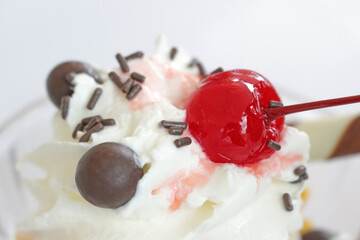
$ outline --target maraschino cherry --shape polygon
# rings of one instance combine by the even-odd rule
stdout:
[[[284,115],[297,112],[319,108],[359,102],[360,100],[360,95],[351,97],[314,102],[283,107],[281,103],[278,95],[271,83],[263,76],[255,72],[247,70],[234,70],[230,71],[212,74],[202,81],[199,87],[190,98],[186,108],[187,112],[186,119],[191,134],[199,143],[212,162],[221,163],[233,163],[239,165],[246,165],[254,163],[269,157],[276,151],[280,149],[281,134],[284,127]]]

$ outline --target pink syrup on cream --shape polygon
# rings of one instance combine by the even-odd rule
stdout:
[[[297,162],[301,161],[303,158],[302,154],[281,154],[277,152],[276,151],[269,159],[263,160],[250,166],[248,172],[259,178],[272,176],[270,177],[280,177],[281,172],[287,169],[288,169],[292,166]]]
[[[153,195],[157,194],[161,189],[167,188],[170,190],[170,194],[169,199],[171,203],[169,209],[172,211],[178,210],[186,200],[188,196],[193,190],[204,187],[209,181],[211,177],[215,171],[217,164],[212,162],[204,157],[201,157],[199,163],[199,164],[196,168],[188,170],[182,169],[172,177],[166,180],[164,184],[157,188],[152,191]]]
[[[146,106],[156,102],[164,101],[164,100],[170,103],[180,109],[184,109],[188,99],[198,85],[200,78],[198,75],[189,74],[181,72],[175,69],[168,63],[152,57],[151,57],[129,61],[130,72],[126,73],[118,72],[123,82],[127,80],[132,72],[136,72],[146,76],[145,82],[141,84],[142,89],[138,95],[131,102],[131,109],[136,110],[141,109]]]
[[[282,171],[286,170],[295,165],[295,163],[302,161],[303,157],[303,154],[293,154],[295,153],[288,154],[284,154],[280,152],[276,152],[269,158],[253,164],[249,166],[248,171],[251,175],[252,174],[257,177],[258,180],[264,177],[280,177]],[[288,126],[285,125],[281,134],[281,138],[280,145],[284,146],[287,142],[283,139],[285,134],[288,130]]]
[[[172,177],[168,179],[159,187],[153,190],[151,194],[156,195],[162,189],[166,188],[170,190],[170,195],[169,199],[171,203],[169,209],[173,211],[178,210],[186,200],[188,196],[194,189],[198,189],[204,187],[209,181],[216,169],[216,167],[222,165],[219,163],[215,163],[204,157],[200,157],[199,165],[195,168],[190,170],[181,170]],[[268,159],[246,166],[238,166],[245,168],[249,174],[254,175],[259,183],[263,177],[280,177],[282,171],[290,168],[303,159],[303,154],[283,154],[276,152]],[[189,136],[189,132],[185,132],[183,136]],[[285,126],[283,133],[287,131],[287,127]],[[285,144],[284,139],[279,143]],[[201,156],[201,154],[195,152],[193,153]]]
[[[146,106],[161,101],[167,101],[172,104],[177,108],[184,109],[188,99],[198,85],[201,78],[197,75],[186,74],[172,68],[170,64],[152,57],[129,61],[131,72],[125,74],[118,72],[122,79],[128,79],[132,72],[137,72],[147,77],[145,81],[142,85],[142,90],[138,96],[130,102],[132,110],[136,110],[141,109]],[[197,167],[189,170],[182,169],[172,177],[168,179],[159,187],[153,190],[151,194],[156,195],[160,190],[165,188],[170,189],[170,194],[169,199],[171,203],[169,209],[173,211],[178,210],[186,200],[189,194],[196,189],[204,187],[208,183],[216,168],[217,164],[202,156]],[[254,175],[259,181],[264,177],[279,177],[282,171],[292,166],[297,162],[301,161],[303,157],[301,154],[283,154],[276,152],[268,159],[246,166],[238,166],[246,168],[249,174]],[[283,133],[287,130],[285,126]],[[285,144],[282,140],[281,144]],[[184,135],[190,135],[185,133]]]

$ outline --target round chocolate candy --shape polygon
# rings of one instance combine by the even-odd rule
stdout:
[[[334,236],[334,234],[332,234],[326,231],[320,230],[316,230],[309,232],[305,234],[302,236],[302,240],[329,240],[333,238]]]
[[[94,78],[96,82],[101,83],[100,75],[94,68],[87,64],[82,62],[74,61],[70,61],[59,64],[55,67],[50,73],[47,79],[47,88],[50,99],[52,100],[57,107],[60,107],[61,99],[62,97],[67,95],[71,96],[72,92],[71,87],[71,74],[85,73],[89,75]]]
[[[106,208],[117,208],[128,202],[134,195],[136,191],[138,181],[143,175],[143,170],[139,166],[137,154],[128,147],[122,144],[110,142],[97,145],[86,152],[80,160],[77,167],[75,180],[80,194],[89,202],[99,207]]]

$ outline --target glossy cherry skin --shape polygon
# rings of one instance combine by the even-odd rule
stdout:
[[[233,70],[208,76],[190,98],[186,108],[187,112],[186,119],[191,134],[199,143],[212,162],[221,163],[233,163],[239,165],[248,165],[269,157],[276,151],[267,146],[267,141],[272,140],[279,143],[284,125],[284,117],[281,117],[271,122],[266,121],[264,116],[263,109],[268,107],[269,101],[280,101],[280,98],[272,85],[265,77],[255,72],[247,70]]]

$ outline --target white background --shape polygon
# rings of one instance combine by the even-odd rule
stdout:
[[[27,103],[37,97],[45,95],[45,79],[51,68],[62,60],[79,59],[110,68],[117,65],[114,56],[117,51],[127,54],[140,49],[150,56],[153,52],[153,41],[160,32],[168,36],[170,44],[183,47],[192,55],[201,59],[209,71],[221,65],[226,69],[237,68],[245,68],[258,71],[272,81],[286,101],[291,94],[291,101],[313,100],[359,94],[360,86],[360,2],[356,0],[303,0],[299,1],[279,0],[240,0],[236,1],[192,0],[173,1],[157,0],[148,1],[98,0],[0,0],[0,125]],[[341,111],[354,111],[354,106],[337,108]],[[355,109],[360,109],[358,104]]]
[[[168,35],[170,45],[183,47],[192,55],[202,60],[209,72],[220,65],[226,69],[241,68],[256,70],[271,80],[285,99],[285,104],[301,101],[314,100],[360,94],[360,0],[303,0],[299,1],[281,0],[252,0],[232,1],[196,0],[168,1],[154,0],[150,1],[90,0],[0,0],[0,126],[34,99],[46,97],[45,80],[51,68],[61,61],[72,59],[82,60],[109,68],[117,65],[114,56],[119,51],[126,55],[140,49],[150,56],[153,52],[153,43],[159,32]],[[360,113],[360,104],[317,112],[318,114],[337,115],[345,112]],[[344,223],[334,228],[345,229],[351,210],[341,215],[344,219],[336,221]],[[327,214],[314,220],[319,225],[332,221]],[[353,203],[358,213],[359,207],[358,203]],[[339,214],[330,216],[335,219]],[[330,190],[332,186],[323,186]],[[329,211],[335,210],[329,206]]]

